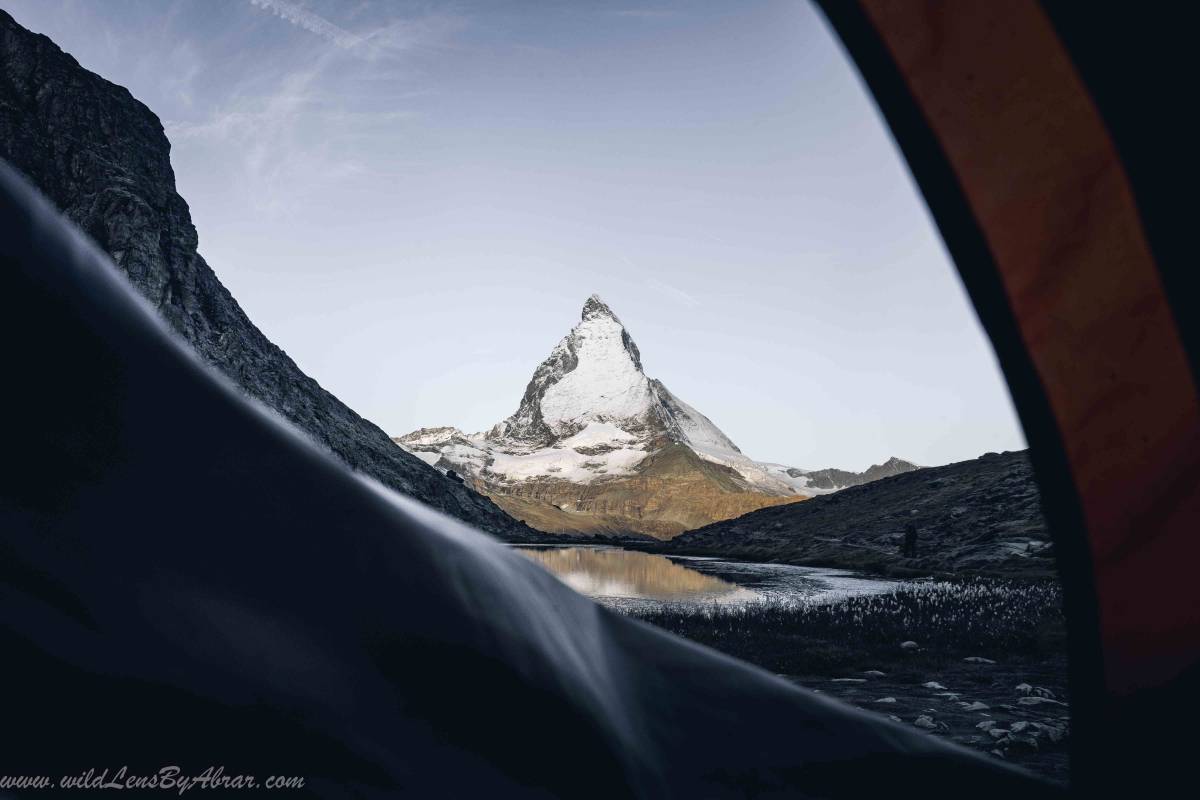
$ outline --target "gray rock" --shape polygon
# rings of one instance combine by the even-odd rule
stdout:
[[[994,720],[985,720],[978,723],[975,727],[981,730],[987,731],[995,727],[998,723]]]
[[[966,663],[972,663],[989,665],[993,665],[997,663],[995,660],[976,656],[964,658]]]
[[[866,683],[866,678],[837,678],[830,681],[836,683],[842,683],[857,684]]]
[[[989,706],[980,701],[974,701],[969,703],[965,702],[959,702],[963,709],[963,710],[968,712],[989,710]]]
[[[914,641],[908,640],[900,643],[900,647],[902,650],[913,651],[919,649],[919,645]]]
[[[936,730],[939,726],[934,722],[932,718],[926,715],[922,715],[917,717],[913,724],[920,728],[928,730]]]
[[[893,704],[897,702],[896,698],[891,696],[878,699],[874,702],[882,704]]]
[[[881,678],[886,677],[886,673],[878,670],[870,670],[863,672],[863,675],[872,678]]]
[[[1018,705],[1023,706],[1044,706],[1049,705],[1062,707],[1066,707],[1067,704],[1050,698],[1037,696],[1020,697],[1017,701]]]
[[[935,681],[930,681],[923,684],[923,688],[934,690],[944,690],[948,688]]]
[[[994,739],[1002,739],[1008,737],[1010,734],[1010,730],[996,727],[992,727],[987,729],[988,734]]]

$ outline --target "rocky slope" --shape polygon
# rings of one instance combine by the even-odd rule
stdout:
[[[187,205],[176,191],[168,141],[158,118],[125,89],[88,72],[47,38],[24,29],[0,9],[0,155],[37,185],[70,219],[105,249],[134,285],[204,360],[222,370],[248,393],[282,415],[354,469],[492,533],[507,538],[529,540],[529,530],[469,488],[448,479],[394,445],[383,431],[358,415],[306,375],[256,328],[201,256]]]
[[[484,433],[467,434],[453,427],[423,428],[394,440],[435,467],[461,475],[511,514],[546,532],[573,534],[617,534],[633,532],[663,538],[764,507],[791,503],[875,477],[916,467],[896,458],[861,475],[832,469],[814,472],[750,459],[706,417],[671,393],[661,381],[646,377],[637,345],[614,312],[595,294],[584,303],[580,321],[535,370],[516,412]]]
[[[664,546],[668,552],[683,554],[714,554],[748,560],[837,566],[890,571],[1005,573],[1048,576],[1055,574],[1052,545],[1040,507],[1040,495],[1025,451],[991,455],[941,467],[919,469],[790,506],[764,509],[686,533]],[[908,559],[899,555],[905,528],[911,522],[918,530],[917,555]]]

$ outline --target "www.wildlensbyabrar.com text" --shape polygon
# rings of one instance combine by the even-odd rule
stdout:
[[[112,769],[89,768],[79,773],[54,777],[42,775],[0,775],[0,789],[153,790],[174,791],[181,795],[193,789],[259,789],[274,790],[303,789],[306,780],[299,776],[270,776],[262,778],[249,774],[227,774],[225,766],[210,766],[195,774],[187,774],[177,765],[166,765],[151,773],[143,774],[131,771],[128,766]]]

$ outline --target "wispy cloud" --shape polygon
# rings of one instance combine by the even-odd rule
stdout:
[[[264,10],[331,43],[340,49],[372,60],[398,54],[420,45],[432,44],[447,33],[459,27],[464,22],[461,18],[448,15],[432,15],[416,19],[397,19],[362,33],[356,33],[291,0],[249,0],[251,5]]]
[[[646,281],[647,286],[668,297],[672,298],[683,305],[693,309],[701,305],[700,300],[691,294],[675,286],[666,283],[660,280],[651,278]]]
[[[332,54],[326,53],[305,69],[285,73],[271,90],[236,94],[199,120],[166,122],[167,134],[176,145],[215,148],[226,154],[223,168],[234,170],[242,192],[261,213],[285,214],[289,205],[329,184],[364,173],[365,166],[344,143],[354,114],[326,101],[318,83]]]
[[[257,9],[320,38],[315,47],[306,41],[288,42],[273,61],[256,61],[249,57],[224,64],[226,80],[214,102],[203,108],[181,100],[179,117],[164,121],[169,137],[179,147],[191,148],[196,157],[220,159],[213,168],[226,171],[256,213],[285,217],[301,203],[320,200],[335,184],[412,168],[411,159],[400,159],[391,143],[404,134],[409,122],[424,117],[421,99],[436,90],[414,82],[412,64],[402,56],[417,47],[446,45],[466,19],[444,16],[398,18],[387,13],[342,18],[355,22],[353,31],[291,0],[249,0],[248,12]]]
[[[676,12],[670,10],[654,8],[630,8],[628,9],[615,10],[610,13],[615,16],[628,18],[647,19],[663,19],[676,16]]]
[[[291,23],[323,38],[344,49],[351,50],[363,44],[362,39],[328,20],[320,15],[297,4],[283,0],[250,0],[251,5],[264,9]]]

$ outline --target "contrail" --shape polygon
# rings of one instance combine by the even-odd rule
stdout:
[[[322,37],[344,49],[353,49],[362,44],[363,40],[312,11],[286,0],[250,0],[251,5],[270,11],[283,19]]]

